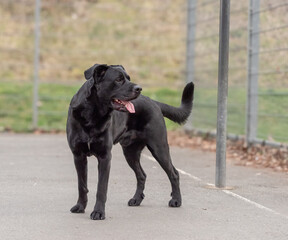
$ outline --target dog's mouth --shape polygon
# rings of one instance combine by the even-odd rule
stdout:
[[[128,111],[130,113],[135,113],[135,109],[133,103],[130,101],[128,101],[117,99],[116,98],[112,100],[112,105],[114,109],[114,110],[126,112]]]

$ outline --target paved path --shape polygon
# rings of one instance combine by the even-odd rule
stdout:
[[[4,240],[40,240],[72,240],[81,239],[85,240],[106,239],[126,240],[133,239],[177,239],[208,240],[212,239],[227,240],[259,239],[288,240],[288,175],[265,169],[246,168],[227,163],[227,182],[234,190],[212,190],[208,183],[214,183],[214,153],[171,147],[171,154],[175,165],[181,173],[181,187],[183,198],[183,207],[176,209],[167,207],[170,196],[170,186],[167,176],[146,150],[142,157],[142,164],[148,176],[145,192],[146,197],[141,207],[127,207],[127,201],[134,194],[135,182],[134,174],[125,161],[119,146],[114,147],[111,173],[106,211],[106,221],[91,221],[89,216],[94,204],[97,179],[97,161],[93,158],[89,158],[89,201],[86,214],[71,214],[69,210],[75,202],[77,197],[76,177],[71,154],[64,135],[13,135],[1,134],[0,139],[0,238]]]

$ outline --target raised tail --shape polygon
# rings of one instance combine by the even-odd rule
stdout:
[[[188,118],[192,110],[193,104],[194,90],[194,86],[193,82],[189,82],[185,87],[182,94],[182,98],[180,107],[175,107],[159,102],[155,101],[157,104],[161,109],[163,116],[166,117],[171,120],[180,124],[185,123],[185,122]]]

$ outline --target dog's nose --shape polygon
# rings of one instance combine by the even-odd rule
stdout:
[[[135,87],[134,85],[134,90],[136,93],[140,93],[142,90],[141,86],[137,85]]]

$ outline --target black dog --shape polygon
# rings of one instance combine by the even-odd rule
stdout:
[[[136,192],[132,199],[128,201],[128,206],[139,206],[144,198],[143,192],[146,178],[146,175],[140,164],[140,155],[142,150],[146,146],[168,175],[172,186],[172,198],[169,202],[170,207],[181,207],[181,195],[179,185],[179,174],[172,164],[169,152],[166,129],[163,115],[168,118],[178,123],[183,123],[188,117],[191,111],[192,107],[194,87],[193,83],[187,84],[183,92],[181,106],[177,108],[152,100],[140,94],[142,90],[140,86],[130,82],[130,77],[121,65],[115,65],[95,64],[94,66],[85,71],[84,75],[87,80],[72,99],[70,104],[67,122],[67,138],[74,157],[74,161],[78,177],[78,187],[79,197],[76,205],[72,207],[71,212],[76,213],[84,213],[87,203],[87,156],[93,155],[97,157],[99,175],[96,202],[94,209],[90,216],[93,220],[101,220],[105,218],[105,205],[107,194],[108,181],[110,168],[111,152],[112,145],[120,142],[127,162],[134,171],[137,179],[137,187]]]

